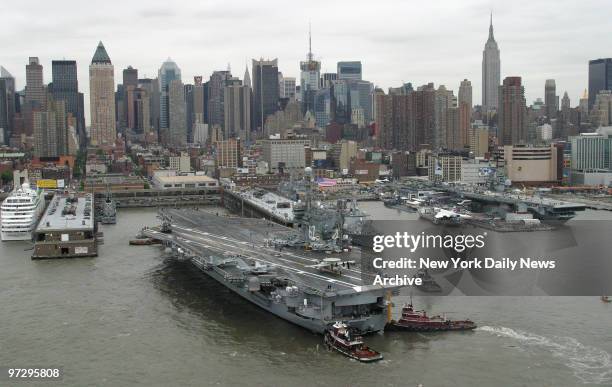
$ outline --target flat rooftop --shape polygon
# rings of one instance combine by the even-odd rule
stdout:
[[[94,223],[94,216],[93,195],[90,193],[76,193],[64,194],[60,193],[55,195],[46,210],[40,222],[36,231],[41,232],[61,230],[63,231],[76,230],[93,229]]]
[[[155,179],[163,183],[188,183],[209,182],[216,182],[217,180],[205,175],[176,175],[174,176],[155,176]]]
[[[256,206],[282,218],[289,220],[294,220],[294,215],[293,210],[294,202],[291,200],[272,192],[266,191],[263,194],[259,191],[248,190],[241,193],[242,197]]]

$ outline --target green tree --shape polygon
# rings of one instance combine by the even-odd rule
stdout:
[[[13,174],[9,171],[4,171],[0,176],[0,180],[1,180],[3,184],[7,184],[13,181]]]

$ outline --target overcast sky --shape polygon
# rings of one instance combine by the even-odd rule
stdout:
[[[183,81],[191,83],[194,75],[203,75],[206,80],[212,71],[226,69],[229,62],[234,75],[243,78],[246,60],[262,57],[279,59],[279,70],[287,76],[299,77],[299,61],[304,59],[307,52],[308,21],[312,23],[314,56],[322,62],[322,72],[334,72],[338,60],[362,60],[364,78],[385,89],[408,81],[416,86],[431,82],[458,91],[460,81],[465,78],[472,80],[474,104],[481,103],[481,68],[482,52],[488,33],[489,13],[492,9],[495,36],[501,51],[501,76],[522,75],[528,104],[538,97],[543,97],[545,79],[554,77],[560,97],[567,90],[573,107],[587,84],[588,59],[612,56],[612,0],[502,0],[421,1],[389,0],[374,1],[348,0],[270,1],[206,0],[203,4],[190,0],[105,1],[63,0],[22,1],[4,0],[0,20],[0,64],[15,76],[18,90],[25,85],[25,67],[29,56],[38,56],[44,68],[45,83],[51,82],[51,59],[77,59],[80,90],[86,93],[86,116],[89,121],[88,67],[98,42],[102,40],[115,67],[115,83],[121,82],[121,70],[130,65],[138,69],[140,77],[155,77],[162,62],[170,56],[182,70]]]

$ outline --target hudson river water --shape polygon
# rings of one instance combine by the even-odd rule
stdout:
[[[117,225],[101,226],[105,239],[98,258],[65,260],[30,261],[30,242],[0,243],[0,366],[30,367],[63,366],[65,374],[63,381],[52,385],[83,386],[144,386],[259,385],[266,386],[311,385],[452,386],[573,386],[612,385],[612,304],[604,304],[596,297],[417,297],[414,303],[434,313],[453,312],[455,318],[469,317],[479,324],[475,332],[431,334],[389,333],[366,337],[367,343],[384,354],[385,360],[375,364],[361,364],[323,349],[322,338],[281,320],[245,301],[186,264],[170,260],[158,246],[128,246],[128,241],[142,226],[155,224],[155,210],[119,210]],[[362,208],[378,219],[406,219],[415,216],[386,209],[379,203],[363,203]],[[612,219],[612,214],[587,212],[580,217]],[[406,299],[395,298],[396,312]]]

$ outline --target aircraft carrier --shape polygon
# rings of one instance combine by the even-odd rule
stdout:
[[[373,276],[363,274],[360,269],[360,251],[343,252],[332,255],[322,252],[283,248],[270,243],[274,238],[292,238],[298,231],[264,219],[221,216],[191,209],[173,209],[160,212],[161,226],[141,230],[144,236],[160,241],[180,259],[189,261],[203,272],[242,297],[279,317],[317,333],[324,333],[335,321],[341,321],[362,333],[382,331],[387,321],[387,311],[391,295],[397,288],[372,285]]]

